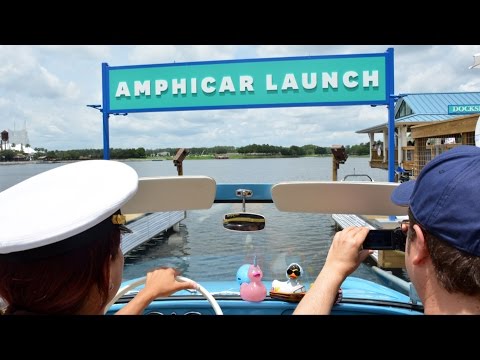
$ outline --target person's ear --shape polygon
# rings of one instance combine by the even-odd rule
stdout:
[[[429,252],[426,243],[425,235],[421,227],[417,223],[413,227],[414,235],[413,233],[414,238],[413,241],[410,241],[410,254],[412,261],[413,265],[418,265],[425,261],[429,256]]]

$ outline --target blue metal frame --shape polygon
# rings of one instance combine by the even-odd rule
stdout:
[[[273,202],[271,192],[271,188],[274,184],[263,183],[259,183],[255,184],[251,183],[235,184],[220,184],[220,183],[216,185],[216,193],[214,202],[218,203],[227,202],[243,202],[242,198],[236,196],[236,190],[241,189],[245,189],[252,190],[252,197],[246,198],[246,202]]]
[[[108,121],[110,113],[109,101],[108,97],[109,89],[109,78],[108,63],[102,63],[102,102],[103,130],[104,152],[104,159],[110,159],[109,146],[109,125]],[[107,94],[107,96],[104,95]]]
[[[386,62],[386,87],[388,95],[388,130],[389,140],[388,163],[388,179],[390,182],[394,182],[395,154],[395,145],[394,141],[395,127],[394,117],[395,101],[396,96],[394,94],[394,49],[390,47],[387,51]]]
[[[157,64],[135,65],[119,66],[111,67],[106,63],[102,63],[102,102],[104,153],[104,159],[110,159],[109,148],[109,127],[108,120],[111,113],[125,112],[128,113],[198,110],[223,109],[256,108],[286,107],[323,106],[342,106],[365,105],[388,105],[388,111],[389,150],[388,161],[388,178],[390,182],[394,182],[394,131],[395,127],[394,122],[394,108],[395,104],[394,85],[394,49],[389,47],[385,53],[338,55],[309,56],[299,57],[268,58],[250,59],[209,61],[191,62],[168,64]],[[215,106],[171,108],[165,109],[160,108],[148,109],[117,109],[113,112],[110,110],[109,87],[109,71],[117,69],[126,69],[171,66],[180,66],[212,64],[276,61],[300,60],[311,59],[327,59],[361,57],[377,57],[384,56],[386,63],[385,73],[386,75],[386,101],[368,101],[346,102],[337,102],[333,103],[327,102],[312,103],[255,105]]]

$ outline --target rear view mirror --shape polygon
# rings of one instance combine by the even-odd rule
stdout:
[[[265,216],[258,214],[241,212],[239,213],[230,213],[224,215],[223,226],[225,229],[235,231],[258,231],[264,229],[265,225]]]

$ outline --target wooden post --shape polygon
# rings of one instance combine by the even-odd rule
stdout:
[[[332,162],[332,179],[333,181],[337,181],[337,171],[339,167],[339,164],[343,164],[347,160],[348,156],[343,145],[332,145],[331,149],[332,155],[333,153]]]
[[[175,166],[177,166],[177,172],[179,176],[182,176],[183,174],[183,163],[181,162]]]
[[[189,150],[184,148],[180,148],[177,152],[173,159],[174,166],[176,166],[178,175],[181,176],[183,175],[183,161],[188,154],[189,152]]]
[[[339,167],[339,165],[337,161],[333,155],[332,160],[332,181],[337,181],[337,170]]]

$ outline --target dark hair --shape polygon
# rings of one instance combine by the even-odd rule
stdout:
[[[414,217],[409,208],[410,229],[415,224],[419,225],[422,229],[426,240],[426,245],[430,255],[434,268],[435,274],[440,285],[446,289],[450,293],[460,293],[471,296],[476,295],[480,295],[480,257],[467,253],[452,246],[443,240],[429,233]],[[412,240],[411,230],[409,232],[409,240]]]
[[[95,286],[100,297],[99,310],[108,303],[110,275],[110,260],[115,258],[119,254],[120,242],[120,230],[118,226],[112,226],[108,232],[95,232],[96,226],[92,228],[89,236],[95,236],[94,241],[89,241],[85,245],[69,251],[49,257],[23,261],[3,259],[0,263],[0,296],[9,304],[6,313],[24,312],[39,314],[75,314],[79,312],[87,301]],[[111,222],[110,218],[106,220]]]

